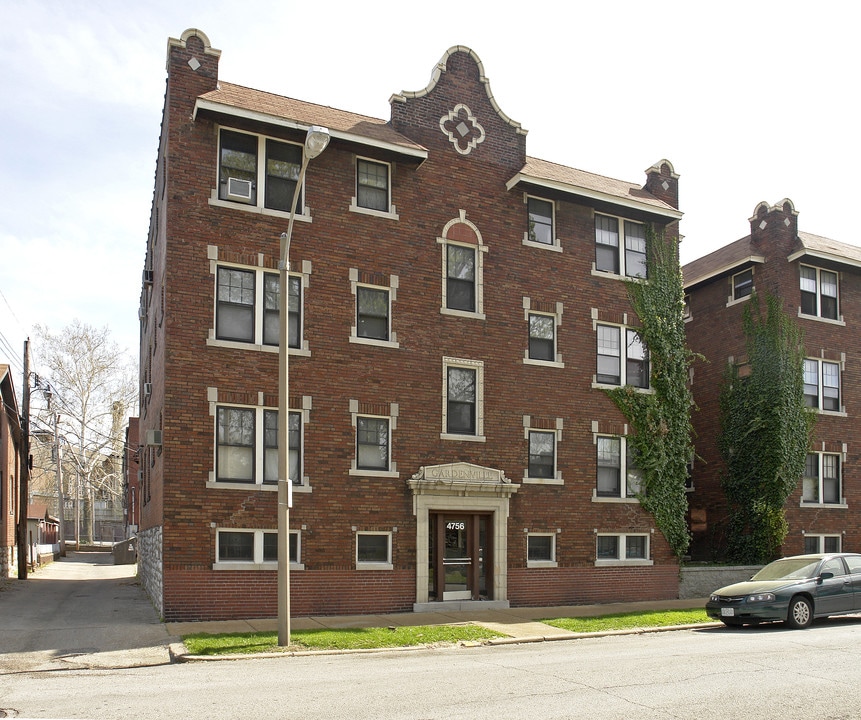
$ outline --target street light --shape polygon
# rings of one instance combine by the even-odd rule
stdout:
[[[288,306],[289,282],[289,251],[298,197],[302,190],[308,162],[322,153],[329,143],[330,137],[327,127],[311,126],[307,131],[298,179],[294,188],[287,231],[281,235],[279,270],[280,282],[279,313],[279,365],[278,470],[278,645],[289,646],[291,641],[290,624],[290,557],[289,511],[292,504],[292,485],[289,475],[289,331]]]

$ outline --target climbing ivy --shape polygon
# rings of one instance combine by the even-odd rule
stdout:
[[[803,340],[800,328],[783,309],[779,298],[770,294],[765,297],[765,315],[756,295],[752,296],[743,314],[743,326],[747,347],[747,363],[728,364],[720,397],[721,421],[720,452],[727,466],[722,483],[729,507],[729,533],[727,556],[730,561],[751,564],[763,564],[777,557],[787,532],[784,505],[803,474],[815,416],[805,405],[803,383]]]
[[[610,389],[606,392],[624,415],[634,432],[628,439],[635,451],[637,466],[642,470],[643,480],[639,497],[642,507],[654,516],[656,525],[666,538],[675,555],[680,558],[686,553],[690,539],[686,518],[687,506],[685,484],[688,473],[687,465],[693,454],[691,418],[692,398],[688,384],[689,370],[695,356],[686,346],[683,316],[684,292],[675,239],[668,240],[647,226],[647,271],[648,281],[628,280],[628,295],[641,324],[638,333],[648,349],[651,368],[651,393],[645,393],[630,386]]]

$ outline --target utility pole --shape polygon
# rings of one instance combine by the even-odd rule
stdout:
[[[27,558],[29,550],[29,544],[27,538],[27,532],[29,489],[30,454],[29,431],[30,397],[29,377],[30,371],[29,348],[29,337],[24,344],[23,373],[23,396],[21,429],[22,433],[21,454],[19,460],[19,508],[17,544],[18,548],[18,579],[27,579]]]
[[[65,558],[66,554],[65,548],[64,509],[64,502],[62,486],[62,449],[58,431],[59,414],[54,413],[54,435],[56,466],[58,509],[58,539],[60,556]]]

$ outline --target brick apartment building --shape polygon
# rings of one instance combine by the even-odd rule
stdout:
[[[139,442],[139,418],[130,416],[126,430],[122,464],[123,486],[123,503],[124,537],[128,538],[136,535],[140,527],[140,488],[141,472]]]
[[[10,368],[7,364],[0,364],[0,402],[3,406],[0,410],[0,579],[16,575],[18,562],[16,529],[20,514],[20,478],[22,447],[20,416]]]
[[[624,280],[644,272],[646,222],[678,237],[678,177],[666,159],[647,169],[644,185],[619,181],[527,156],[527,131],[501,111],[474,51],[457,45],[444,54],[426,88],[391,96],[391,120],[375,119],[231,84],[218,79],[219,51],[196,29],[168,42],[167,84],[141,304],[141,465],[139,559],[142,581],[167,621],[275,616],[277,607],[278,258],[308,127],[327,126],[332,142],[309,166],[292,236],[289,289],[291,538],[291,604],[293,615],[412,611],[437,604],[521,606],[677,597],[678,565],[664,538],[633,495],[637,472],[626,452],[626,424],[602,388],[628,383],[649,390],[648,357],[638,340]]]
[[[784,555],[842,550],[854,551],[861,547],[861,529],[854,509],[861,501],[861,487],[857,457],[861,444],[860,429],[855,419],[861,394],[861,333],[857,332],[861,313],[861,249],[798,230],[797,213],[790,199],[772,206],[760,202],[750,219],[750,234],[683,267],[689,312],[686,328],[689,347],[708,361],[695,364],[692,389],[699,409],[694,415],[697,454],[702,460],[694,463],[693,490],[689,496],[692,537],[691,554],[694,559],[719,559],[726,540],[726,503],[719,480],[725,467],[716,444],[720,430],[719,395],[727,363],[738,362],[746,353],[742,324],[743,309],[754,291],[782,297],[784,310],[795,319],[803,332],[805,349],[804,376],[806,404],[818,413],[804,475],[785,506],[789,530],[782,549]]]

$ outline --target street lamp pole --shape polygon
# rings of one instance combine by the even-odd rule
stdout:
[[[308,163],[324,151],[330,140],[329,129],[317,126],[310,126],[306,135],[299,175],[294,189],[287,231],[281,235],[279,270],[280,283],[279,310],[279,391],[278,438],[278,592],[277,596],[278,614],[278,645],[289,646],[291,642],[290,617],[290,547],[289,512],[292,505],[292,484],[289,474],[289,264],[289,253],[297,202],[304,184],[304,179]]]

